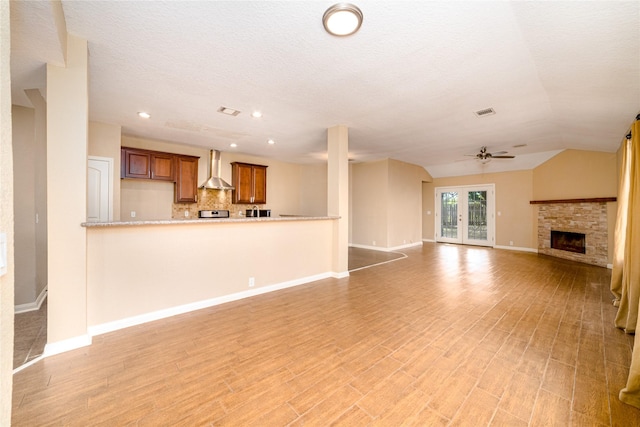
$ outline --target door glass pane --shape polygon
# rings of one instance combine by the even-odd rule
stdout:
[[[441,229],[440,236],[446,238],[458,238],[458,192],[443,192],[441,195]]]
[[[487,191],[468,191],[468,233],[467,238],[471,240],[487,240]]]

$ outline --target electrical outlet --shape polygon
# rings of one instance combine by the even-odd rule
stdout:
[[[130,214],[131,218],[135,218],[136,217],[136,213],[135,211],[131,211]]]
[[[185,209],[184,216],[188,218],[189,216],[189,212],[190,211],[186,210]]]
[[[249,279],[249,283],[248,286],[250,287],[254,287],[255,283],[255,279],[254,277],[250,277]]]
[[[515,242],[511,241],[509,242],[510,246],[513,246],[515,244],[513,243]]]
[[[376,246],[376,242],[375,239],[373,242],[373,246]]]

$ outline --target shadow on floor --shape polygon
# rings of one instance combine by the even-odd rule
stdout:
[[[398,252],[387,252],[353,247],[349,247],[348,254],[348,267],[349,271],[353,271],[361,269],[407,257],[405,254]]]
[[[47,340],[47,298],[45,298],[39,310],[16,314],[14,318],[14,344],[13,367],[15,369],[40,356],[43,354],[45,345]]]

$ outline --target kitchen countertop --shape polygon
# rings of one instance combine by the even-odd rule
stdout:
[[[97,222],[93,223],[81,222],[81,226],[89,228],[110,227],[145,226],[146,225],[171,225],[194,224],[217,223],[244,223],[267,222],[305,221],[318,220],[332,220],[339,219],[339,216],[283,216],[279,217],[233,217],[229,218],[191,219],[148,220],[132,221]]]

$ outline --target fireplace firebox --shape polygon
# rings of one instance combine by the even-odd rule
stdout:
[[[551,230],[551,248],[571,252],[585,254],[586,252],[586,235],[582,233],[568,232],[563,231]]]

